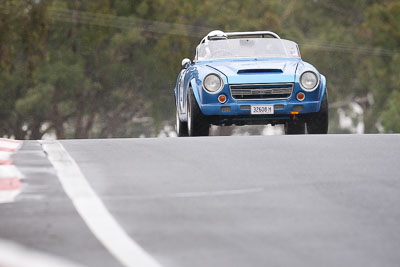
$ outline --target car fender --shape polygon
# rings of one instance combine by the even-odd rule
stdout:
[[[180,86],[180,82],[181,78],[185,71],[186,70],[181,70],[181,71],[178,76],[174,90],[174,94],[175,104],[177,108],[179,105],[178,95],[178,91]]]
[[[296,72],[296,83],[300,84],[300,77],[303,72],[308,71],[312,71],[319,75],[320,82],[317,90],[319,90],[319,95],[316,96],[315,100],[319,99],[318,108],[318,112],[320,109],[321,103],[325,92],[326,90],[326,77],[319,72],[313,65],[304,61],[300,61],[298,65]]]
[[[197,82],[196,84],[196,80],[194,77],[190,82],[190,87],[192,88],[196,101],[197,102],[199,107],[201,108],[201,99],[199,90],[201,90],[201,88],[199,89]],[[190,90],[189,87],[188,90]]]
[[[327,95],[328,93],[326,86],[326,77],[324,75],[320,74],[321,79],[320,82],[320,91],[319,104],[318,110],[320,110],[320,107],[326,90]]]

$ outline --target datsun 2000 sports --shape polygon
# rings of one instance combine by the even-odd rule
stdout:
[[[176,128],[178,136],[209,136],[210,125],[270,125],[284,124],[285,134],[305,134],[306,130],[310,134],[326,134],[328,130],[328,93],[326,87],[326,79],[315,67],[301,59],[299,48],[295,42],[282,39],[275,33],[268,31],[244,32],[235,32],[227,33],[220,31],[212,31],[202,39],[196,50],[196,54],[193,62],[187,58],[182,61],[183,68],[178,77],[175,89],[176,117]]]

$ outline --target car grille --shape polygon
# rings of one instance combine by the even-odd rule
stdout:
[[[284,99],[288,99],[292,95],[293,89],[293,83],[282,83],[278,84],[250,84],[230,85],[231,94],[234,99],[241,100],[263,100]]]

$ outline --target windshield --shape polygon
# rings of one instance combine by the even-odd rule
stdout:
[[[273,57],[292,57],[299,58],[300,56],[297,44],[291,41],[268,38],[251,38],[247,39],[233,39],[210,41],[199,45],[197,51],[197,61],[218,59],[235,58]]]

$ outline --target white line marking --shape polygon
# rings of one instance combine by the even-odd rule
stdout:
[[[265,191],[266,190],[262,187],[258,187],[256,188],[234,189],[227,190],[211,191],[189,192],[184,192],[169,194],[160,195],[140,196],[135,197],[137,196],[130,197],[128,198],[139,199],[152,199],[173,198],[188,198],[209,197],[217,197],[224,196],[239,195],[244,194],[257,193]]]
[[[5,267],[56,267],[83,267],[83,266],[65,260],[57,257],[31,250],[27,248],[11,242],[3,240],[0,240],[0,266]]]
[[[265,191],[265,187],[256,187],[252,188],[236,189],[231,189],[214,191],[210,191],[188,192],[182,192],[167,194],[150,195],[140,196],[122,195],[116,196],[112,196],[113,199],[142,200],[149,200],[169,198],[186,198],[209,197],[216,197],[225,196],[238,195],[255,193],[259,193]],[[104,195],[103,199],[107,199],[108,197]]]
[[[58,141],[40,141],[43,147],[44,151],[48,154],[48,158],[55,168],[58,174],[59,179],[66,193],[72,201],[76,209],[89,228],[97,238],[121,264],[127,267],[161,267],[161,265],[133,240],[128,235],[109,212],[103,203],[94,191],[86,179],[75,161]]]
[[[260,187],[258,188],[237,189],[231,190],[212,191],[198,192],[193,192],[177,193],[169,195],[171,197],[183,198],[194,197],[199,197],[218,196],[235,195],[252,193],[256,193],[264,191],[264,188]]]

